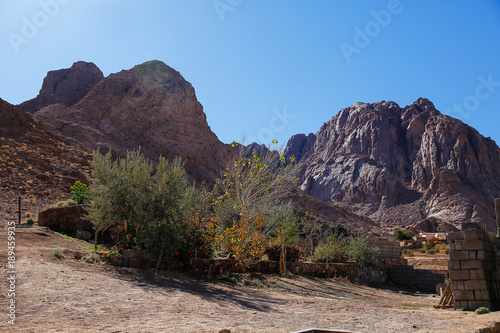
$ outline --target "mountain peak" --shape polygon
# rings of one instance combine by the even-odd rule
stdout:
[[[49,71],[44,79],[42,87],[37,97],[20,104],[18,107],[24,111],[33,113],[48,105],[60,103],[68,107],[77,103],[100,81],[104,78],[102,71],[92,62],[77,61],[69,68],[57,70]]]
[[[146,87],[150,89],[155,89],[167,84],[173,80],[178,79],[181,77],[179,73],[167,65],[163,62],[158,60],[152,60],[133,67],[132,71],[139,81]]]

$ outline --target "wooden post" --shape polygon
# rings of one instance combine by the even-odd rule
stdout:
[[[495,205],[496,215],[497,229],[497,233],[496,237],[499,238],[500,238],[500,198],[496,198],[494,199]]]
[[[19,196],[18,199],[18,224],[21,225],[21,196]]]

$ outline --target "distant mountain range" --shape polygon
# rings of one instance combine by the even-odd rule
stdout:
[[[496,229],[493,200],[500,192],[500,150],[495,142],[458,120],[441,114],[430,101],[421,98],[411,105],[401,108],[396,103],[384,101],[372,104],[356,103],[342,110],[322,126],[316,134],[297,134],[289,140],[285,152],[296,157],[300,169],[299,182],[301,190],[293,198],[300,209],[311,212],[328,224],[340,224],[360,230],[382,233],[380,226],[447,230],[467,221],[482,221],[492,230]],[[180,155],[187,161],[186,167],[193,180],[211,185],[231,155],[231,148],[220,141],[207,124],[203,108],[196,98],[194,88],[176,71],[160,61],[151,61],[103,78],[102,72],[92,63],[77,62],[71,68],[49,72],[37,97],[18,105],[25,113],[4,102],[0,106],[0,118],[7,108],[11,117],[29,120],[66,145],[71,145],[87,157],[89,149],[111,150],[117,156],[123,156],[126,151],[141,146],[142,151],[154,161],[162,154],[168,158]],[[17,141],[3,126],[1,136]]]

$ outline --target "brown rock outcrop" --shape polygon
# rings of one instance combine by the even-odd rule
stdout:
[[[75,234],[79,231],[85,231],[90,233],[94,233],[93,226],[91,222],[82,217],[87,213],[83,205],[75,205],[77,206],[72,206],[56,208],[56,207],[46,209],[38,214],[38,224],[41,226],[46,226],[55,231],[70,234]]]
[[[22,103],[18,107],[24,111],[33,113],[48,105],[60,103],[66,106],[70,106],[75,104],[83,98],[98,82],[104,78],[103,73],[94,63],[80,61],[74,63],[71,68],[52,71],[49,71],[43,82],[42,87],[37,97]]]
[[[187,172],[198,182],[206,181],[210,184],[214,181],[230,150],[221,142],[208,126],[202,105],[197,101],[194,88],[178,72],[159,61],[150,61],[133,68],[110,75],[94,86],[87,95],[76,104],[70,107],[60,104],[47,106],[36,113],[36,118],[53,126],[64,135],[75,139],[94,149],[100,148],[104,153],[111,148],[116,156],[124,156],[127,151],[141,147],[141,151],[151,160],[156,161],[161,154],[170,159],[178,155],[185,159]]]
[[[300,179],[301,186],[307,193],[328,203],[334,203],[361,215],[368,216],[382,224],[399,225],[409,225],[433,216],[456,226],[463,222],[477,221],[486,223],[492,230],[495,226],[495,213],[492,199],[500,193],[500,150],[492,139],[482,137],[477,131],[458,120],[441,114],[430,101],[421,98],[411,105],[401,109],[396,103],[384,101],[372,104],[357,103],[341,111],[322,126],[316,134],[313,146],[299,153],[301,170]],[[291,152],[304,145],[293,138],[286,148]]]

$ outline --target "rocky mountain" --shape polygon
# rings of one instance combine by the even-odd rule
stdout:
[[[22,213],[30,212],[34,214],[48,204],[53,204],[57,201],[69,198],[70,187],[77,180],[86,181],[85,173],[90,171],[89,166],[90,153],[84,146],[59,134],[55,133],[53,129],[36,120],[33,116],[0,99],[0,188],[2,195],[0,202],[0,220],[7,221],[17,220],[16,212],[18,203],[18,196],[22,197]]]
[[[45,78],[41,89],[37,97],[18,105],[19,108],[27,112],[33,113],[48,105],[60,103],[68,107],[74,105],[81,99],[104,77],[102,72],[95,64],[87,62],[80,61],[74,63],[71,68],[52,71],[49,72]]]
[[[299,181],[302,189],[309,194],[327,203],[338,205],[360,215],[368,216],[382,225],[407,226],[413,224],[439,226],[444,229],[443,223],[458,226],[461,222],[474,221],[486,223],[490,230],[496,230],[495,215],[493,199],[500,194],[500,148],[489,138],[484,138],[474,129],[457,119],[441,114],[429,100],[421,98],[411,105],[401,108],[396,103],[384,101],[372,104],[356,103],[342,110],[323,125],[315,135],[297,135],[291,138],[285,151],[287,155],[294,154],[299,161],[300,173]]]
[[[141,147],[141,151],[154,162],[161,155],[170,159],[180,154],[186,161],[186,170],[197,182],[206,181],[211,184],[218,175],[218,170],[224,165],[230,150],[227,146],[220,142],[207,123],[203,108],[196,98],[195,91],[191,84],[184,79],[181,74],[160,61],[150,61],[130,69],[112,74],[96,83],[85,96],[75,104],[70,106],[62,103],[49,105],[34,113],[37,119],[53,126],[60,132],[92,148],[107,152],[110,148],[116,156],[124,156],[127,151]],[[55,84],[65,91],[66,80]]]

